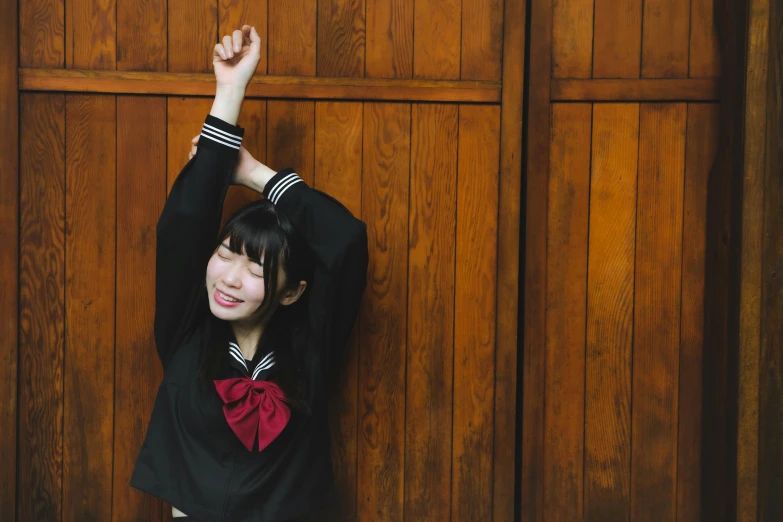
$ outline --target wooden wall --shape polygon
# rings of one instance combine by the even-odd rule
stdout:
[[[293,165],[307,182],[336,196],[368,224],[371,260],[364,305],[332,406],[335,464],[341,504],[327,516],[334,520],[512,520],[514,505],[514,458],[523,63],[525,7],[523,0],[438,1],[430,0],[294,0],[282,2],[239,0],[31,0],[19,3],[19,234],[18,309],[18,426],[18,440],[3,438],[3,449],[16,448],[17,462],[2,460],[4,470],[16,468],[16,495],[3,500],[1,519],[24,522],[164,520],[170,516],[169,507],[127,486],[162,372],[153,345],[155,224],[170,187],[211,104],[210,53],[218,37],[246,22],[257,26],[263,40],[262,62],[239,121],[246,129],[245,147],[275,169]],[[232,188],[227,212],[255,195]],[[13,400],[2,413],[15,420]],[[1,207],[15,216],[15,200]],[[10,339],[8,350],[16,360],[16,341]],[[3,277],[18,271],[3,264]]]
[[[720,72],[711,1],[635,0],[532,0],[526,201],[521,452],[521,521],[700,521],[702,389],[704,283],[707,183],[718,143],[719,120],[717,78]]]

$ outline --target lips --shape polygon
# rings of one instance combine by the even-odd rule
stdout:
[[[222,306],[227,307],[232,307],[237,306],[243,302],[243,301],[230,294],[221,291],[216,289],[214,294],[214,298],[216,302]]]

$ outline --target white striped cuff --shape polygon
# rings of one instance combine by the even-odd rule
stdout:
[[[226,132],[204,122],[200,136],[203,138],[207,138],[217,143],[237,150],[240,148],[242,141],[242,137]]]
[[[293,172],[281,178],[269,192],[269,199],[275,204],[277,204],[284,193],[292,186],[303,181],[297,174]]]

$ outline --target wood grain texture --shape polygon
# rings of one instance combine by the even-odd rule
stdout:
[[[268,70],[270,74],[279,75],[291,75],[314,76],[316,72],[316,56],[317,0],[287,0],[283,2],[269,2],[268,63]]]
[[[267,157],[267,102],[263,100],[244,100],[237,124],[245,130],[241,145],[260,162],[266,163]],[[237,185],[230,185],[224,202],[221,226],[225,224],[236,211],[248,204],[261,198],[261,194],[249,188]]]
[[[454,360],[454,398],[452,478],[452,520],[492,520],[492,503],[494,419],[494,384],[497,231],[500,111],[498,107],[461,106],[459,112],[459,141],[458,156]]]
[[[306,183],[312,185],[314,178],[315,142],[315,103],[302,101],[269,101],[267,109],[267,162],[272,169],[279,171],[285,168],[294,168]]]
[[[404,480],[405,367],[407,330],[408,219],[411,107],[407,104],[364,104],[364,169],[362,191],[362,219],[367,225],[370,258],[368,281],[361,313],[359,367],[359,421],[357,478],[359,486],[357,494],[357,516],[359,520],[401,520],[403,516]]]
[[[552,13],[553,32],[552,47],[552,78],[590,78],[592,74],[593,46],[593,18],[594,0],[559,0],[553,2]]]
[[[65,13],[64,0],[32,0],[18,3],[19,13],[19,66],[24,67],[65,67]]]
[[[686,104],[658,104],[641,106],[637,216],[634,327],[631,496],[631,520],[635,522],[676,520],[678,397],[682,250],[683,190],[686,114]]]
[[[366,53],[365,73],[366,77],[387,78],[411,78],[413,74],[413,36],[414,14],[414,0],[366,0]]]
[[[744,80],[745,104],[743,118],[743,161],[742,208],[747,210],[742,212],[739,296],[739,331],[737,425],[737,491],[736,496],[738,520],[758,522],[759,459],[759,403],[762,275],[763,267],[762,253],[763,237],[763,213],[754,209],[763,209],[766,161],[766,127],[769,36],[769,2],[765,0],[752,0],[748,10],[747,69]]]
[[[544,518],[544,427],[546,324],[547,245],[548,188],[551,124],[550,85],[551,79],[552,29],[552,6],[547,0],[531,0],[530,71],[526,171],[524,258],[524,293],[522,319],[523,334],[522,387],[521,451],[520,508],[522,519],[532,522],[542,522]]]
[[[644,0],[642,51],[642,78],[684,78],[688,76],[688,62],[689,44],[688,39],[690,19],[689,3],[678,0]]]
[[[498,230],[495,381],[495,399],[493,473],[493,521],[514,520],[518,481],[515,471],[519,460],[517,437],[517,414],[519,406],[518,377],[518,354],[521,348],[520,325],[521,229],[522,219],[521,212],[522,198],[523,102],[524,98],[526,5],[525,0],[506,0],[504,8],[503,92],[501,106]]]
[[[718,106],[713,104],[688,104],[687,117],[683,231],[682,294],[680,345],[679,412],[679,433],[677,449],[677,521],[696,522],[701,520],[700,504],[701,492],[702,389],[704,305],[704,276],[708,177],[715,158],[718,141],[719,119]]]
[[[783,488],[783,286],[781,282],[783,270],[783,180],[783,133],[780,128],[783,124],[783,7],[777,2],[769,2],[769,34],[766,136],[766,162],[764,204],[764,229],[761,316],[761,343],[760,360],[762,369],[759,388],[759,522],[771,522],[783,518],[783,497],[780,493]]]
[[[113,446],[113,475],[112,518],[113,522],[160,521],[162,501],[129,487],[131,474],[143,442],[162,372],[155,346],[153,331],[155,296],[155,227],[166,198],[166,98],[119,96],[117,100],[117,195],[116,317],[115,388],[114,394],[115,424]]]
[[[68,68],[112,70],[116,68],[117,9],[115,0],[70,0],[66,2],[65,47],[65,66]]]
[[[117,0],[117,70],[128,71],[158,71],[163,72],[167,70],[168,47],[167,35],[168,31],[167,20],[167,0]]]
[[[212,99],[204,98],[192,98],[168,97],[167,104],[167,193],[170,191],[176,178],[188,160],[188,156],[191,146],[191,139],[200,134],[203,122],[212,107]]]
[[[631,369],[633,351],[634,277],[637,183],[637,167],[639,140],[639,104],[595,104],[593,114],[587,290],[587,324],[585,366],[585,456],[584,517],[586,521],[628,520],[630,512],[631,452]]]
[[[690,13],[689,58],[689,77],[716,77],[720,75],[720,60],[716,26],[714,18],[714,4],[716,0],[691,0]]]
[[[414,35],[413,74],[414,78],[442,79],[460,79],[460,52],[462,16],[461,9],[461,0],[417,0],[415,4],[414,21]]]
[[[462,33],[461,56],[461,78],[467,80],[501,80],[504,16],[503,11],[504,7],[503,0],[475,0],[462,3]]]
[[[321,76],[344,77],[363,77],[365,68],[366,29],[365,12],[365,0],[320,0],[318,4],[317,51],[317,74]]]
[[[268,2],[252,0],[218,0],[218,36],[226,35],[246,24],[255,27],[261,41],[261,55],[259,63],[256,69],[257,74],[266,74],[267,70],[268,48],[268,38],[267,34],[269,21],[268,16]]]
[[[640,72],[642,29],[642,2],[635,0],[595,0],[594,13],[594,29],[592,78],[639,78]]]
[[[499,103],[501,82],[477,81],[411,80],[360,78],[338,78],[291,76],[256,76],[247,87],[246,98],[257,98],[361,100],[418,101],[480,103]],[[214,74],[161,73],[42,69],[28,69],[20,70],[20,91],[47,91],[86,92],[124,94],[165,94],[181,96],[214,96],[215,83]]]
[[[189,0],[168,0],[167,16],[168,38],[168,72],[212,72],[212,59],[214,46],[223,35],[218,35],[217,0],[207,0],[196,2]]]
[[[53,94],[23,94],[20,98],[20,186],[19,329],[19,390],[18,461],[26,464],[18,467],[18,499],[17,520],[32,520],[44,522],[59,522],[61,518],[62,494],[63,383],[65,252],[65,96]]]
[[[568,80],[552,80],[552,101],[710,101],[716,101],[720,99],[719,83],[713,79],[638,79],[634,80],[612,79],[588,80],[572,79]]]
[[[0,21],[0,94],[0,134],[3,138],[4,146],[0,152],[0,186],[4,188],[0,193],[0,245],[0,288],[5,289],[0,298],[0,331],[5,332],[0,342],[0,353],[5,361],[0,371],[0,426],[4,426],[0,438],[0,519],[15,521],[16,517],[18,411],[17,407],[19,346],[18,324],[19,316],[19,113],[19,96],[17,86],[17,78],[19,47],[18,30],[18,3],[13,0],[3,0],[0,4],[4,17]]]
[[[405,520],[451,520],[452,462],[452,427],[454,322],[457,182],[457,150],[459,122],[457,105],[416,104],[412,110],[410,204],[409,219],[408,319],[405,440]]]
[[[359,103],[320,102],[316,104],[315,188],[324,192],[339,200],[357,217],[362,215],[363,111],[363,105]],[[337,522],[356,520],[357,492],[358,487],[357,478],[358,389],[359,327],[357,323],[343,355],[334,362],[331,371],[335,380],[329,406],[332,447],[332,458],[338,495],[337,504],[321,515],[326,520]]]
[[[592,108],[590,104],[554,104],[552,108],[552,134],[550,152],[549,198],[547,253],[548,265],[546,323],[546,350],[545,463],[544,506],[546,520],[561,521],[581,520],[583,516],[584,413],[586,304],[589,189],[590,185],[591,129]]]
[[[116,104],[114,96],[67,95],[66,100],[66,161],[65,312],[66,322],[65,335],[62,521],[107,520],[112,517],[112,457],[114,420],[115,260],[116,213],[115,208],[116,182]]]

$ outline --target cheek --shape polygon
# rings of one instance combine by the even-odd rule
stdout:
[[[207,266],[206,275],[206,283],[208,287],[212,286],[219,276],[220,272],[220,263],[216,261],[216,256],[213,256],[210,260]]]
[[[251,276],[243,282],[244,286],[244,292],[247,299],[259,304],[263,301],[265,294],[264,280]]]

